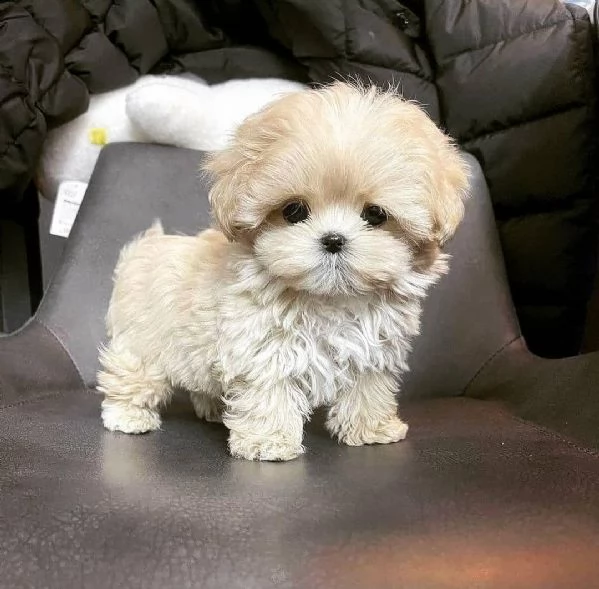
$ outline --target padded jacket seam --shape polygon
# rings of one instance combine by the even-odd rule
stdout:
[[[346,55],[338,57],[311,56],[299,58],[297,59],[302,63],[307,64],[312,61],[318,61],[329,62],[337,60],[342,60],[349,64],[355,63],[361,65],[365,65],[386,70],[403,75],[411,75],[428,84],[437,87],[437,83],[435,77],[429,77],[420,71],[404,70],[400,70],[390,66],[378,63],[359,61],[353,59]],[[351,76],[346,80],[347,81],[351,80]]]
[[[555,108],[545,113],[530,117],[526,120],[515,122],[507,125],[501,128],[479,133],[466,138],[462,136],[458,139],[465,149],[468,149],[469,144],[489,137],[493,138],[498,135],[527,125],[542,122],[553,117],[565,115],[572,111],[589,108],[589,104],[572,102],[562,107]]]
[[[0,152],[0,158],[4,159],[7,154],[11,149],[16,147],[22,136],[25,132],[36,127],[31,123],[34,123],[36,119],[32,118],[29,124],[19,131],[19,133],[14,137],[12,139],[8,144],[5,149]]]
[[[520,210],[516,211],[503,203],[494,203],[494,210],[497,224],[501,229],[501,225],[509,222],[513,220],[541,215],[561,215],[573,209],[573,204],[593,202],[596,197],[592,194],[586,194],[579,190],[578,191],[568,192],[566,197],[548,202],[533,201],[520,205]],[[583,196],[579,196],[582,192]]]
[[[536,27],[521,32],[515,35],[501,38],[488,43],[480,47],[473,47],[459,51],[455,53],[442,57],[441,63],[445,63],[447,61],[452,61],[465,54],[481,51],[503,43],[518,39],[536,32],[550,29],[567,22],[575,22],[577,19],[571,15],[570,16],[550,24]]]
[[[63,62],[61,69],[55,80],[52,81],[44,91],[42,91],[35,101],[35,107],[39,109],[45,117],[45,113],[38,105],[43,99],[60,81],[65,71],[67,71],[66,65],[64,62],[65,53],[54,35],[47,30],[37,19],[33,12],[26,6],[22,6],[36,25],[40,27],[49,38],[56,44],[59,49],[59,52]],[[25,79],[21,83],[25,84]],[[30,91],[28,87],[28,96]],[[86,11],[88,10],[84,7]]]
[[[36,25],[40,27],[48,37],[52,39],[58,47],[62,62],[62,67],[60,72],[55,79],[49,84],[45,90],[41,92],[35,101],[34,107],[41,112],[44,117],[46,116],[44,111],[40,104],[48,93],[56,86],[60,83],[65,73],[74,76],[67,66],[65,59],[68,54],[81,44],[82,39],[83,39],[95,30],[99,30],[99,25],[105,22],[107,14],[114,4],[113,1],[101,21],[95,18],[84,4],[81,5],[88,15],[92,26],[84,31],[82,36],[78,39],[76,44],[68,50],[64,51],[57,39],[45,26],[38,21],[35,15],[29,7],[23,5],[23,8]],[[25,81],[17,80],[25,86]],[[112,45],[119,49],[115,44],[111,40]],[[29,96],[29,88],[27,88]]]
[[[29,123],[25,126],[18,132],[16,136],[12,137],[5,149],[0,152],[0,158],[4,158],[11,149],[16,147],[24,133],[30,130],[35,129],[37,118],[33,114],[33,110],[30,110],[33,116],[30,119]],[[45,119],[45,116],[41,110],[36,106],[34,106],[34,109],[39,111]]]
[[[0,64],[0,71],[9,77],[11,82],[19,87],[22,87],[26,94],[20,98],[21,103],[25,105],[30,116],[27,122],[17,133],[18,134],[12,136],[4,149],[0,153],[0,159],[4,159],[6,155],[12,148],[16,147],[22,135],[29,130],[34,129],[37,121],[36,112],[37,111],[43,115],[43,112],[35,105],[31,105],[29,99],[29,91],[24,82],[15,77],[12,69],[4,65]]]
[[[83,387],[86,387],[85,381],[73,357],[65,344],[57,334],[44,322],[40,319],[36,317],[36,321],[43,327],[47,330],[50,335],[54,338],[64,351],[71,362],[80,380],[80,382]]]

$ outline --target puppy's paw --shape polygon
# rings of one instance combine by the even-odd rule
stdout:
[[[408,431],[408,424],[395,416],[380,423],[373,427],[369,424],[354,424],[346,431],[339,434],[339,441],[351,446],[360,446],[366,444],[387,444],[397,442],[405,439]]]
[[[102,418],[105,428],[111,431],[118,431],[130,434],[139,434],[159,429],[161,422],[158,412],[145,408],[128,405],[108,405],[103,402],[102,411]]]
[[[280,433],[267,437],[262,437],[246,435],[231,431],[229,439],[229,448],[232,456],[250,460],[271,461],[286,461],[294,459],[304,452],[305,448],[284,434]]]
[[[192,394],[191,399],[197,417],[206,421],[216,423],[222,423],[222,416],[224,408],[224,404],[221,399],[216,398],[201,394]]]

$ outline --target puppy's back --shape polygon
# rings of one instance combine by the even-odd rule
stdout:
[[[121,331],[135,329],[148,332],[151,326],[158,332],[161,323],[166,329],[183,316],[189,308],[202,276],[209,276],[213,279],[220,269],[228,242],[221,232],[209,229],[196,236],[166,235],[158,220],[152,227],[135,238],[122,249],[113,276],[114,286],[106,320],[106,326],[109,337],[114,337]]]

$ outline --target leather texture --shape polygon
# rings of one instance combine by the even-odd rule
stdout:
[[[121,245],[160,216],[169,231],[193,232],[209,223],[205,184],[197,172],[200,153],[150,145],[112,145],[103,152],[75,226],[62,265],[36,317],[23,330],[0,341],[0,588],[171,589],[279,589],[467,589],[587,589],[597,584],[599,540],[599,459],[593,447],[599,422],[599,359],[594,354],[559,362],[535,359],[523,345],[514,313],[484,181],[475,162],[466,219],[449,248],[454,255],[452,269],[427,300],[423,326],[402,391],[401,410],[411,426],[407,441],[392,445],[354,448],[339,445],[326,433],[319,413],[307,427],[307,454],[290,463],[253,463],[230,458],[226,451],[227,430],[222,426],[198,421],[186,397],[179,395],[167,410],[162,431],[137,437],[104,431],[99,418],[100,397],[92,391],[114,263]]]
[[[83,381],[74,363],[68,353],[62,346],[57,337],[36,317],[22,330],[10,335],[0,338],[0,408],[5,405],[24,401],[34,395],[67,389],[82,388]]]
[[[514,418],[490,402],[461,399],[439,399],[407,405],[404,411],[412,427],[408,440],[395,445],[354,448],[340,446],[328,437],[317,419],[309,428],[306,456],[289,463],[254,463],[230,459],[225,452],[226,432],[223,426],[199,423],[186,402],[177,402],[169,409],[162,431],[141,437],[104,432],[98,417],[98,398],[89,392],[75,391],[0,411],[0,514],[0,587],[10,589],[83,587],[87,589],[258,589],[279,588],[312,589],[465,589],[469,588],[586,589],[596,586],[599,539],[599,460],[552,434]]]
[[[466,394],[474,398],[499,400],[522,418],[550,428],[591,448],[599,449],[599,352],[557,360],[546,360],[529,354],[522,340],[516,340],[491,359],[466,389]]]

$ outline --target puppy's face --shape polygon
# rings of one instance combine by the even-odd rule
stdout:
[[[467,179],[466,169],[455,148],[420,108],[393,95],[340,83],[321,89],[287,95],[244,122],[228,148],[211,156],[204,167],[215,176],[210,198],[219,227],[230,239],[247,243],[268,273],[291,288],[319,295],[351,294],[400,289],[416,275],[438,271],[439,246],[453,234],[463,215],[463,200]]]

